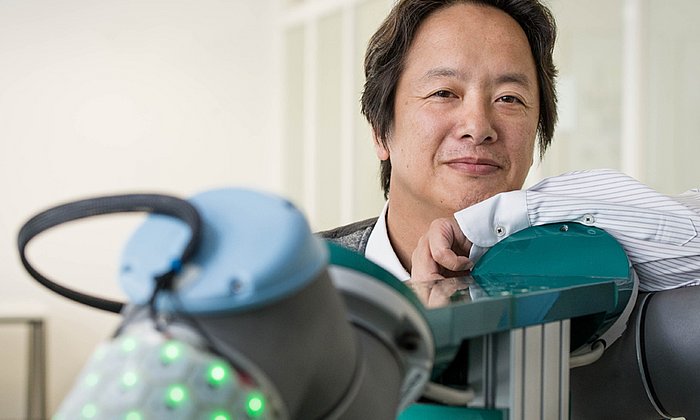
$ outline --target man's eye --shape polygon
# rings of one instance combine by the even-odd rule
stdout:
[[[512,104],[518,103],[522,103],[522,101],[516,97],[511,95],[506,95],[497,99],[498,102],[502,102]]]
[[[432,96],[434,96],[442,98],[450,98],[455,96],[453,93],[447,90],[440,90],[433,93]]]

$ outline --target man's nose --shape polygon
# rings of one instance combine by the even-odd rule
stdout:
[[[479,100],[464,101],[461,108],[460,117],[460,137],[467,140],[471,141],[475,144],[479,144],[487,142],[492,142],[497,140],[497,133],[493,126],[492,115],[489,101],[479,99]]]

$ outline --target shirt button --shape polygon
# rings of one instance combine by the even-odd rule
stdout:
[[[582,223],[586,225],[593,225],[595,222],[595,218],[593,215],[589,214],[585,214],[582,218]]]
[[[506,233],[506,231],[504,227],[500,226],[496,226],[495,228],[495,232],[497,236],[501,237],[505,235]]]

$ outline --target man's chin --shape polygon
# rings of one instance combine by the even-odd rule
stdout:
[[[449,208],[453,213],[464,209],[487,199],[492,197],[498,193],[508,191],[508,189],[492,189],[476,190],[469,190],[458,193],[448,194],[449,198],[445,201],[450,203]]]

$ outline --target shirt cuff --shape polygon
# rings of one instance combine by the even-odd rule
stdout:
[[[467,238],[475,245],[483,248],[492,246],[504,238],[530,226],[526,196],[526,191],[518,190],[498,194],[486,200],[458,212],[454,216],[460,228]]]

